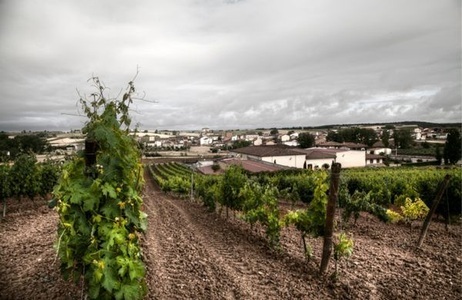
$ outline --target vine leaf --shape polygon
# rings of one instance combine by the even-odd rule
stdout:
[[[115,188],[107,182],[105,182],[101,189],[104,196],[109,196],[111,198],[115,199],[117,198],[117,194]]]

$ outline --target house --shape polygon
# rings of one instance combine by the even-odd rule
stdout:
[[[326,165],[330,167],[332,163],[336,160],[336,150],[332,149],[308,148],[310,149],[299,149],[295,150],[305,154],[305,162],[303,168],[308,169],[314,169],[325,168]]]
[[[330,148],[311,148],[305,149],[293,148],[285,146],[252,146],[231,150],[230,154],[243,160],[248,160],[261,161],[277,165],[296,168],[309,168],[314,169],[330,167],[333,162],[340,163],[343,168],[362,167],[366,167],[366,151],[362,150],[352,150],[345,148],[340,149]]]
[[[378,141],[372,145],[372,147],[367,150],[369,154],[378,155],[391,155],[392,153],[392,149],[388,147],[385,147],[385,146],[382,141]]]
[[[258,134],[253,132],[250,132],[245,134],[243,139],[247,141],[253,141],[258,138],[259,138],[259,135]]]
[[[325,148],[310,148],[306,149],[298,149],[294,151],[306,154],[306,161],[305,168],[310,168],[314,169],[321,168],[328,166],[330,167],[333,162],[340,163],[343,168],[362,167],[366,166],[366,152],[359,150],[352,150],[344,148],[343,149]]]
[[[279,146],[252,146],[235,149],[229,152],[233,157],[238,157],[244,160],[246,159],[251,160],[262,161],[280,165],[288,167],[303,168],[305,161],[305,154],[295,151],[289,147]]]
[[[199,142],[201,146],[207,146],[212,144],[213,140],[213,139],[207,136],[203,136],[198,140],[201,142]]]
[[[280,141],[284,143],[285,142],[291,141],[290,140],[290,136],[286,134],[282,135],[279,136]]]
[[[384,156],[375,154],[366,154],[366,166],[383,166],[384,164]]]
[[[292,140],[288,141],[282,143],[287,146],[294,147],[299,146],[299,144],[297,140]]]
[[[290,140],[293,140],[298,139],[299,135],[299,133],[297,132],[293,132],[295,133],[290,134]]]
[[[256,146],[261,146],[263,143],[263,141],[261,137],[257,137],[253,142],[253,145]]]
[[[61,138],[52,138],[47,140],[50,145],[53,149],[65,149],[68,154],[74,153],[76,151],[83,150],[84,148],[85,139],[83,138],[72,138],[65,137]]]

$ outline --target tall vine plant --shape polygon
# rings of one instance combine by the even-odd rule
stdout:
[[[135,88],[133,82],[129,83],[128,89],[121,100],[106,98],[104,85],[95,77],[93,81],[97,90],[90,101],[85,98],[79,99],[88,120],[82,131],[86,134],[86,150],[65,165],[57,185],[53,191],[59,216],[58,235],[56,246],[61,263],[61,271],[65,279],[71,278],[77,281],[83,278],[85,283],[85,291],[90,299],[140,299],[146,294],[145,267],[140,246],[140,235],[146,228],[147,216],[141,209],[142,204],[141,191],[143,184],[141,157],[136,141],[129,135],[130,118],[129,108]]]

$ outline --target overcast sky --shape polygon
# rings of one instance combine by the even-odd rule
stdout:
[[[52,0],[48,1],[0,0],[0,130],[60,130],[81,129],[86,119],[79,116],[78,94],[89,95],[94,91],[87,80],[96,75],[107,85],[107,97],[117,97],[139,70],[135,83],[139,97],[158,102],[135,101],[131,116],[141,129],[199,129],[203,127],[226,129],[267,127],[317,126],[321,125],[404,121],[461,122],[461,0],[455,0],[309,0],[214,0],[90,1]]]

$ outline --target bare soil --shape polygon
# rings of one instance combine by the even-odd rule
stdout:
[[[314,256],[309,262],[305,259],[299,233],[293,228],[284,228],[281,237],[281,250],[272,250],[266,241],[263,228],[257,227],[252,229],[232,213],[227,220],[224,213],[210,212],[198,203],[187,199],[181,199],[161,192],[147,177],[144,193],[145,209],[149,216],[149,225],[142,244],[147,270],[148,295],[145,299],[462,299],[462,229],[460,225],[450,225],[449,231],[445,231],[445,225],[439,222],[432,222],[422,249],[415,249],[421,223],[416,222],[411,231],[408,226],[384,224],[371,215],[362,214],[356,225],[349,228],[354,238],[355,244],[353,256],[339,265],[340,276],[336,281],[329,276],[334,270],[334,260],[330,263],[327,276],[318,276],[323,239],[309,239]],[[59,272],[59,264],[53,244],[56,239],[57,213],[47,207],[44,199],[18,201],[9,198],[7,215],[0,223],[0,299],[85,299],[83,286],[63,281]]]

